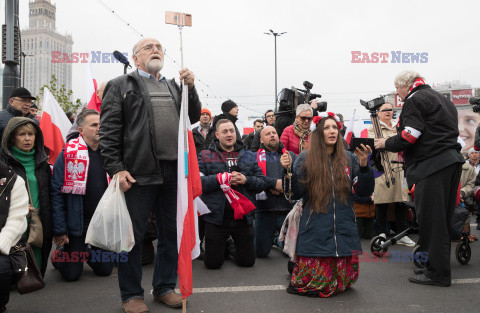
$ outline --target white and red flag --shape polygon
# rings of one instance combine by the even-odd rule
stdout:
[[[355,108],[351,119],[350,120],[345,132],[345,140],[349,146],[353,135],[354,127],[354,123],[356,116],[356,110]]]
[[[97,89],[98,87],[96,79],[94,78],[90,63],[87,64],[86,80],[86,84],[87,100],[89,101],[87,107],[89,109],[93,109],[99,112],[100,112],[101,108],[101,101],[99,97],[97,95]]]
[[[179,125],[178,146],[177,211],[177,232],[178,264],[179,288],[183,298],[186,298],[192,294],[193,285],[192,272],[192,260],[198,257],[200,253],[200,241],[198,233],[198,212],[203,213],[208,213],[209,211],[199,197],[202,193],[201,181],[196,151],[190,122],[184,106],[188,106],[187,86],[184,86],[184,91],[182,95],[182,101]]]
[[[66,115],[49,89],[45,87],[44,92],[43,107],[40,125],[40,127],[43,133],[45,146],[50,150],[49,163],[53,164],[65,145],[66,140],[66,136],[72,125]]]

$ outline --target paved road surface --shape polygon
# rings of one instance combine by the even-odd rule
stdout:
[[[287,312],[421,312],[480,312],[480,243],[472,243],[472,259],[468,265],[462,266],[456,260],[454,254],[456,243],[452,243],[452,270],[454,281],[451,287],[420,286],[407,282],[414,268],[412,262],[394,262],[390,256],[383,262],[362,262],[360,266],[360,278],[354,286],[345,293],[326,299],[303,297],[285,293],[285,288],[288,283],[287,260],[279,250],[274,249],[268,259],[258,259],[253,268],[239,268],[228,259],[220,270],[206,270],[201,261],[194,261],[194,293],[189,299],[188,312],[234,313]],[[79,281],[71,283],[64,282],[57,271],[50,266],[47,271],[46,288],[30,295],[21,295],[12,291],[8,312],[19,313],[31,313],[122,312],[119,293],[116,268],[110,277],[97,277],[86,264],[84,274]],[[150,294],[153,265],[144,266],[143,286],[146,291],[146,303],[152,312],[181,312],[153,302]],[[389,249],[390,253],[408,253],[412,248],[397,245]],[[369,241],[362,240],[364,251],[369,251]],[[479,231],[473,230],[473,234],[480,235]],[[416,235],[411,237],[416,241]]]

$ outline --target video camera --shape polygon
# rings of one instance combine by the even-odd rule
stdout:
[[[385,105],[385,98],[382,96],[379,97],[368,101],[366,101],[360,100],[361,105],[365,107],[367,110],[371,111],[375,111],[379,109],[384,103]]]
[[[285,113],[295,114],[296,108],[299,104],[308,103],[312,99],[321,98],[320,94],[311,93],[311,91],[313,84],[307,81],[303,81],[303,85],[306,89],[301,89],[293,87],[289,89],[285,88],[280,92],[279,103],[279,112],[276,114],[287,114]],[[318,112],[322,112],[326,111],[327,107],[327,102],[319,102],[317,110]]]
[[[480,113],[480,97],[472,97],[469,99],[469,103],[474,106],[472,108],[473,112],[478,113]]]

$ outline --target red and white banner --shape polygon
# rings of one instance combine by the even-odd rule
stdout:
[[[464,89],[462,90],[452,90],[452,101],[454,104],[455,105],[469,105],[469,98],[472,97],[472,89]]]
[[[48,88],[44,87],[44,92],[43,107],[40,127],[43,133],[45,145],[50,151],[49,163],[53,165],[56,159],[64,147],[66,140],[66,136],[72,125],[64,112]]]
[[[182,102],[180,114],[178,141],[178,146],[177,211],[177,232],[178,264],[179,288],[183,298],[186,298],[192,294],[193,285],[192,272],[192,260],[198,257],[200,253],[200,242],[198,232],[198,211],[209,212],[205,205],[199,197],[202,193],[201,182],[195,146],[191,127],[188,116],[184,115],[184,106],[188,104],[187,88],[185,87],[182,96]],[[188,151],[185,151],[185,139],[188,143]]]
[[[89,109],[93,109],[99,112],[100,112],[101,108],[101,101],[97,95],[97,82],[94,77],[93,73],[89,62],[87,65],[86,82],[87,98],[89,102],[88,103],[87,108]]]

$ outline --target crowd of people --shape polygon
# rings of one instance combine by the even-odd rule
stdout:
[[[203,108],[196,90],[194,73],[185,67],[178,74],[188,90],[188,116],[192,124],[199,123],[193,130],[203,193],[200,198],[211,212],[198,218],[201,247],[200,258],[208,270],[219,269],[228,257],[241,267],[253,267],[257,258],[267,258],[274,246],[290,257],[291,277],[286,291],[293,294],[328,297],[344,291],[358,280],[362,238],[369,239],[377,234],[385,238],[406,229],[410,221],[407,207],[408,191],[414,184],[416,219],[419,225],[419,247],[429,255],[429,265],[409,278],[412,283],[443,286],[451,285],[450,256],[450,225],[458,194],[461,204],[475,206],[473,199],[480,186],[479,152],[471,148],[466,163],[460,152],[457,111],[451,102],[428,86],[420,74],[410,71],[401,72],[395,79],[397,94],[405,101],[399,122],[393,119],[393,106],[387,102],[377,110],[383,138],[376,138],[372,147],[363,145],[350,152],[344,137],[345,129],[341,115],[330,112],[318,112],[316,101],[296,106],[294,123],[278,127],[273,109],[253,122],[254,131],[242,138],[236,124],[239,108],[233,100],[226,100],[221,107],[222,113],[214,117],[209,109]],[[154,301],[173,308],[182,307],[182,297],[176,293],[178,256],[176,223],[178,130],[182,89],[175,81],[162,75],[164,50],[158,39],[146,38],[133,45],[132,56],[137,69],[100,86],[101,113],[87,108],[71,119],[73,124],[66,145],[54,164],[49,164],[33,96],[23,87],[12,92],[7,109],[0,113],[0,133],[2,137],[0,156],[0,312],[5,312],[14,278],[8,253],[20,241],[29,241],[43,276],[49,260],[65,281],[72,282],[81,278],[85,261],[98,276],[110,276],[115,265],[113,261],[101,262],[92,259],[93,254],[107,252],[85,243],[86,232],[98,204],[112,177],[119,179],[133,226],[135,245],[124,262],[116,262],[122,307],[128,313],[148,312],[142,283],[142,265],[153,240],[157,239],[155,266],[152,281]],[[375,177],[369,159],[373,148],[387,150],[390,161],[406,164],[406,171],[399,164],[393,174],[397,183],[388,187],[383,176]],[[413,248],[415,242],[405,235],[396,242]],[[388,211],[394,212],[394,224],[387,222]],[[39,220],[43,230],[40,234],[33,225]],[[374,131],[369,129],[369,137],[374,138]]]

